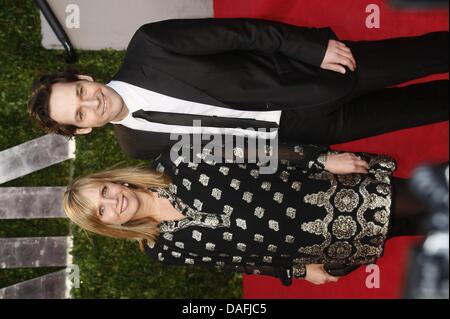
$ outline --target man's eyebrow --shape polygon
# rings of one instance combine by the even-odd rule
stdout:
[[[80,83],[76,83],[75,88],[76,97],[79,98],[80,98]],[[76,106],[75,115],[75,121],[78,123],[80,120],[79,112],[79,108],[77,107]]]
[[[76,96],[79,97],[80,97],[80,83],[77,83],[75,87],[76,92]]]

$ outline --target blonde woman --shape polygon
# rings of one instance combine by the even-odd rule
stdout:
[[[64,208],[70,220],[86,230],[106,236],[138,240],[149,256],[167,265],[199,265],[246,273],[275,276],[288,286],[294,278],[303,278],[315,284],[337,281],[339,275],[344,275],[361,265],[375,262],[383,253],[384,243],[389,236],[401,234],[392,231],[391,223],[401,219],[405,212],[418,214],[423,212],[421,205],[409,194],[403,182],[390,176],[395,169],[395,162],[390,158],[362,153],[355,154],[332,152],[319,146],[295,146],[297,160],[280,163],[275,174],[261,175],[257,164],[225,164],[203,157],[204,161],[200,163],[170,159],[169,153],[164,153],[154,161],[152,169],[127,168],[96,173],[78,179],[69,186],[64,197]],[[393,214],[392,201],[399,203]],[[403,209],[400,204],[406,202],[409,206]],[[392,186],[397,189],[393,197]]]

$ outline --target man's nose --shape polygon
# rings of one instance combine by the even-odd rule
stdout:
[[[90,109],[95,110],[97,110],[99,108],[100,104],[100,99],[96,98],[93,97],[93,98],[85,100],[82,103],[83,106]]]

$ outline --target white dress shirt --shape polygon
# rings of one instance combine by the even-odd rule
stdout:
[[[191,114],[235,118],[243,118],[263,121],[274,122],[280,124],[281,111],[242,111],[184,100],[168,96],[135,86],[125,82],[119,81],[110,81],[107,85],[116,91],[123,99],[129,110],[128,114],[123,120],[116,122],[110,122],[113,124],[119,124],[132,129],[155,132],[181,134],[226,134],[250,137],[269,138],[274,138],[277,134],[277,130],[267,131],[269,130],[255,128],[251,129],[185,126],[181,125],[173,125],[149,122],[148,120],[133,117],[132,113],[139,110]]]

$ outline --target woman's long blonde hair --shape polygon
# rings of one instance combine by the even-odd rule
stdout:
[[[127,184],[136,191],[144,191],[150,188],[167,188],[170,182],[170,178],[167,175],[148,169],[128,167],[119,169],[108,170],[95,173],[74,180],[68,187],[63,196],[63,207],[66,214],[70,220],[85,230],[102,235],[111,237],[138,240],[142,249],[145,242],[153,244],[159,234],[159,229],[158,224],[153,218],[147,218],[128,222],[122,225],[108,225],[101,222],[97,215],[96,209],[92,203],[81,195],[82,189],[94,188],[108,182],[118,184]]]

